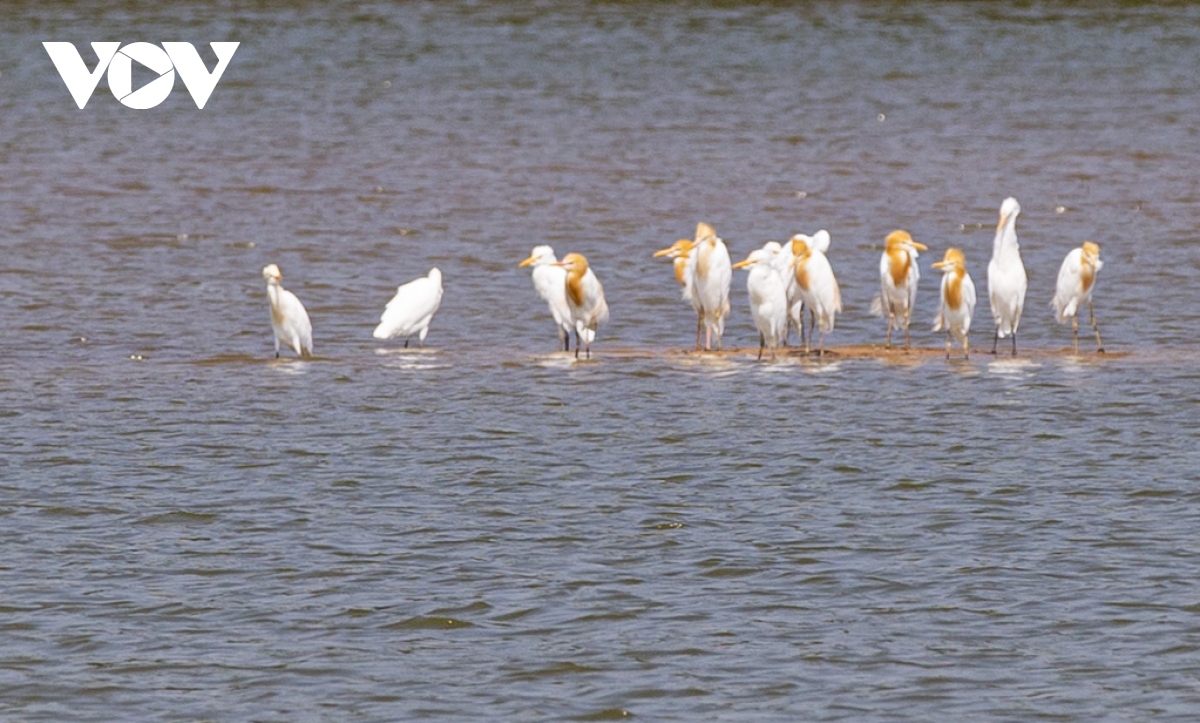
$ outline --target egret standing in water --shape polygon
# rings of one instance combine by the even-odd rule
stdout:
[[[920,276],[917,261],[919,250],[927,250],[926,246],[914,240],[907,231],[897,230],[887,236],[880,264],[881,292],[879,312],[887,318],[888,323],[885,347],[890,348],[892,331],[903,325],[906,349],[910,348],[909,326]]]
[[[697,226],[694,251],[696,255],[695,290],[699,300],[705,328],[705,350],[712,350],[713,336],[716,342],[716,349],[720,350],[725,321],[730,309],[729,297],[732,279],[732,269],[731,260],[726,246],[709,224],[701,222]]]
[[[1091,324],[1096,338],[1098,354],[1104,351],[1092,304],[1092,294],[1097,274],[1104,264],[1099,257],[1100,250],[1098,244],[1087,240],[1081,247],[1069,252],[1061,265],[1057,280],[1056,291],[1052,304],[1056,311],[1057,319],[1060,324],[1070,317],[1072,324],[1074,353],[1078,355],[1078,325],[1077,312],[1080,306],[1087,303]]]
[[[988,289],[990,305],[996,328],[992,353],[995,355],[999,339],[1012,334],[1012,356],[1016,355],[1016,335],[1023,307],[1027,284],[1027,276],[1021,259],[1015,227],[1015,223],[1021,209],[1015,198],[1009,197],[1004,200],[1000,209],[1000,219],[994,240],[993,255],[988,267]]]
[[[784,244],[780,258],[781,265],[786,267],[785,280],[788,294],[789,326],[796,326],[803,343],[804,337],[804,325],[803,321],[804,305],[799,293],[799,289],[796,283],[794,272],[797,244],[805,244],[811,249],[827,254],[831,243],[831,235],[827,230],[821,229],[811,236],[802,233],[793,235],[788,243]],[[785,331],[783,342],[786,346],[788,333]]]
[[[957,338],[961,344],[965,358],[969,358],[969,332],[976,300],[976,289],[966,267],[965,256],[962,251],[956,248],[948,248],[942,261],[933,264],[933,268],[941,270],[943,274],[941,285],[941,304],[933,328],[935,332],[945,329],[947,333],[946,348],[946,355],[949,359],[952,344],[951,337]]]
[[[374,338],[383,340],[392,338],[403,337],[407,349],[411,335],[418,334],[421,348],[425,339],[433,316],[439,308],[443,293],[442,275],[439,269],[435,267],[425,277],[421,277],[398,287],[395,295],[387,304],[378,325],[373,332]]]
[[[262,269],[262,275],[267,282],[267,289],[271,312],[271,318],[275,341],[275,357],[279,358],[281,342],[292,348],[294,352],[303,357],[312,357],[312,329],[310,320],[305,308],[296,295],[281,286],[282,274],[277,264],[270,264]]]
[[[586,351],[586,355],[590,360],[590,345],[595,338],[598,325],[608,321],[609,313],[602,286],[583,255],[576,253],[569,253],[557,264],[566,269],[565,289],[568,306],[576,333],[575,357],[578,358],[581,343]]]
[[[820,332],[819,343],[819,355],[824,356],[824,334],[833,330],[836,316],[843,308],[838,284],[826,255],[820,249],[803,242],[793,242],[793,249],[795,253],[794,274],[801,300],[810,313],[810,325],[808,338],[805,342],[805,352],[810,351],[813,329],[817,328]]]
[[[672,259],[675,277],[681,288],[682,298],[690,303],[697,315],[697,326],[695,348],[699,351],[701,342],[701,336],[704,324],[704,316],[700,300],[696,292],[696,277],[697,255],[694,251],[696,244],[688,239],[680,239],[669,247],[655,252],[654,258],[666,257]]]
[[[547,302],[550,311],[555,321],[560,343],[565,351],[570,351],[571,312],[567,304],[565,285],[567,273],[565,269],[557,264],[557,259],[552,248],[547,245],[540,245],[533,248],[530,256],[520,263],[519,267],[533,266],[531,277],[535,288],[540,297]]]
[[[788,318],[786,284],[776,268],[776,260],[782,249],[778,243],[770,242],[765,246],[750,253],[747,259],[732,265],[734,269],[749,268],[747,287],[753,320],[760,334],[760,345],[758,359],[761,360],[764,347],[769,348],[772,360],[776,359],[778,347],[785,332]]]

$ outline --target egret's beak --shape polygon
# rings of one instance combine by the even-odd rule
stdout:
[[[924,251],[928,250],[927,246],[914,240],[911,242],[913,247],[919,250]]]
[[[948,268],[952,265],[943,260],[938,262],[933,263],[932,266],[935,269],[943,269]]]
[[[673,256],[686,257],[690,252],[694,244],[690,241],[686,239],[680,239],[671,246],[656,252],[653,257],[657,258],[665,256]]]
[[[732,265],[731,269],[741,269],[746,268],[754,263],[751,259],[746,259]]]
[[[530,265],[534,263],[537,259],[537,257],[531,256],[524,260],[519,263],[519,267],[525,267]]]

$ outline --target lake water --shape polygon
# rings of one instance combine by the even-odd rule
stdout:
[[[1196,363],[1200,272],[1200,6],[967,3],[677,3],[261,4],[256,8],[150,10],[122,2],[10,4],[0,30],[0,718],[29,721],[192,720],[1191,720],[1200,705],[1200,364]],[[824,361],[796,356],[760,365],[741,272],[736,273],[725,355],[689,354],[695,319],[655,252],[705,220],[713,224],[738,260],[765,241],[827,227],[846,305]],[[928,264],[959,245],[980,288],[974,349],[989,348],[986,271],[1000,201],[1012,194],[1024,207],[1017,228],[1030,281],[1018,356],[838,355],[838,346],[882,344],[885,323],[869,314],[884,236],[901,227],[926,244],[913,343],[932,350],[938,274]],[[198,111],[181,82],[157,109],[124,108],[103,83],[80,111],[40,44],[93,41],[193,41],[242,42],[206,107]],[[556,352],[553,323],[518,262],[539,242],[589,256],[613,310],[586,363]],[[1109,354],[1073,356],[1049,305],[1061,257],[1088,238],[1103,249],[1095,305]],[[446,294],[423,351],[375,341],[370,332],[395,287],[439,266]],[[313,317],[316,360],[274,359],[262,266],[276,262]]]

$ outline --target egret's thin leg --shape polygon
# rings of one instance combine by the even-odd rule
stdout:
[[[1094,313],[1093,306],[1089,300],[1089,313],[1091,322],[1095,335],[1097,343],[1097,353],[1104,353],[1104,350]]]
[[[807,344],[805,344],[805,326],[804,319],[806,308],[806,306],[802,302],[799,314],[799,325],[800,343],[805,346],[806,354],[808,350]]]

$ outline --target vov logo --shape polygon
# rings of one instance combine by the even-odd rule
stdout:
[[[163,42],[160,47],[151,43],[138,42],[122,45],[118,42],[90,42],[98,60],[94,70],[90,71],[72,42],[43,42],[43,45],[79,108],[83,110],[106,70],[111,93],[126,107],[142,110],[153,108],[165,100],[173,89],[176,70],[199,109],[203,108],[239,46],[239,42],[209,42],[218,60],[214,70],[210,73],[192,44],[185,42]],[[132,64],[135,60],[159,76],[137,89],[132,89]]]

